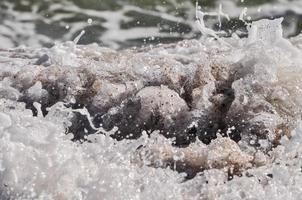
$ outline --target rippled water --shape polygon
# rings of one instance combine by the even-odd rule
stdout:
[[[199,37],[199,33],[195,27],[195,0],[123,0],[45,0],[41,1],[37,0],[1,0],[0,5],[0,48],[14,47],[20,45],[35,46],[52,46],[55,42],[73,40],[83,29],[87,33],[79,40],[80,44],[86,44],[95,42],[113,48],[122,48],[130,46],[140,46],[144,44],[162,43],[166,43],[180,40],[184,38],[194,38]],[[301,31],[302,27],[302,0],[207,0],[199,2],[203,10],[210,11],[217,10],[219,4],[222,4],[223,11],[231,16],[231,21],[224,20],[222,28],[230,32],[242,29],[241,35],[245,35],[244,23],[238,19],[245,6],[249,7],[246,18],[253,20],[261,18],[272,18],[282,16],[286,16],[284,24],[286,30],[285,35],[295,35]],[[217,18],[208,17],[206,21],[208,25],[216,29],[219,29]]]

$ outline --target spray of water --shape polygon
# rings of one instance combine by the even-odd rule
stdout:
[[[78,43],[81,38],[85,33],[85,30],[82,30],[79,35],[75,38],[73,42],[76,44],[78,44]]]
[[[198,2],[196,2],[196,24],[203,36],[207,37],[209,36],[214,38],[222,43],[226,45],[228,45],[226,42],[220,39],[219,35],[224,34],[224,32],[220,31],[221,32],[217,32],[210,28],[206,27],[204,18],[207,16],[216,16],[218,17],[219,25],[220,29],[222,25],[221,18],[223,17],[227,19],[228,20],[230,20],[229,16],[222,11],[222,4],[220,4],[218,13],[214,12],[204,12],[201,10],[201,6],[198,5]]]
[[[93,45],[89,46],[76,45],[83,32],[72,42],[57,45],[50,49],[33,49],[29,48],[6,51],[1,51],[0,58],[9,62],[0,62],[0,77],[6,77],[0,83],[0,198],[5,199],[52,199],[139,199],[232,199],[250,197],[257,199],[282,199],[286,196],[297,200],[301,194],[299,189],[302,181],[300,172],[302,149],[298,146],[301,141],[301,112],[302,84],[300,76],[302,72],[301,49],[282,37],[281,19],[253,22],[249,30],[249,37],[241,39],[222,38],[219,33],[206,27],[204,20],[204,16],[217,16],[221,24],[222,17],[228,19],[220,7],[218,13],[203,13],[197,5],[196,11],[197,25],[204,36],[215,38],[219,43],[203,41],[186,41],[173,45],[164,45],[147,50],[128,50],[117,52]],[[238,143],[226,137],[219,136],[206,145],[198,141],[185,148],[176,148],[171,145],[172,141],[160,135],[160,131],[144,131],[142,137],[136,140],[124,140],[118,142],[109,135],[123,130],[115,128],[111,131],[96,127],[88,108],[75,109],[67,108],[62,101],[69,101],[74,104],[86,98],[96,107],[105,104],[113,107],[122,98],[137,97],[139,91],[144,91],[143,99],[144,116],[157,111],[163,115],[179,113],[192,116],[189,126],[191,132],[195,128],[202,129],[206,123],[210,126],[209,117],[226,120],[229,124],[239,123],[226,128],[226,133],[231,137],[237,130],[243,135]],[[71,134],[65,134],[72,122],[74,112],[86,117],[90,128],[96,133],[89,136],[88,142],[71,142]],[[183,96],[177,94],[184,86],[184,82],[193,88],[190,109],[177,110],[178,106],[186,103]],[[140,111],[138,107],[127,109],[128,104],[123,103],[116,110],[129,110],[136,115]],[[117,116],[116,126],[122,121],[133,122],[135,116]],[[34,64],[41,54],[48,56],[47,67],[42,64]],[[185,181],[184,175],[173,170],[184,171],[188,174],[201,173],[193,179]],[[43,116],[43,107],[53,100],[57,104],[49,105],[47,116]],[[37,116],[33,116],[32,111],[27,108],[30,104],[33,100],[33,109],[37,110]],[[280,135],[281,141],[279,146],[272,148],[272,144]],[[170,86],[150,87],[150,83],[168,84]],[[229,49],[220,48],[228,43]],[[88,88],[91,93],[82,93]],[[220,116],[212,117],[218,111]],[[221,105],[229,105],[227,110]],[[265,132],[252,132],[265,129]],[[174,115],[167,120],[174,120]],[[295,134],[291,134],[291,130],[295,130]],[[301,38],[295,39],[302,43]],[[255,127],[260,124],[265,127]]]

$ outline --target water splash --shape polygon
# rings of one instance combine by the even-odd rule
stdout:
[[[240,20],[244,22],[246,26],[247,24],[248,26],[247,20],[246,22],[245,18],[247,15],[248,8],[246,7],[244,7],[244,8],[240,14],[239,19]]]
[[[198,4],[198,2],[196,2],[196,23],[197,27],[200,31],[204,37],[205,37],[209,36],[214,38],[224,45],[229,46],[229,44],[225,42],[226,41],[220,39],[219,35],[224,34],[224,32],[223,31],[217,32],[210,28],[206,27],[204,18],[207,16],[217,16],[219,21],[219,27],[221,27],[221,17],[223,17],[227,19],[228,20],[230,20],[229,16],[226,14],[222,12],[222,6],[220,3],[219,11],[218,13],[214,12],[205,12],[201,11],[201,7]]]
[[[86,32],[85,30],[82,30],[79,35],[75,38],[73,42],[76,44],[78,44],[79,41]]]
[[[29,199],[96,199],[100,197],[110,199],[205,199],[214,198],[221,199],[251,196],[257,199],[284,199],[284,195],[293,199],[300,197],[301,149],[299,148],[301,128],[297,127],[292,143],[282,142],[281,146],[270,149],[272,130],[281,131],[291,130],[296,128],[295,120],[301,118],[301,56],[297,56],[295,60],[288,49],[294,49],[297,53],[301,52],[295,45],[282,37],[281,19],[254,22],[251,26],[249,38],[238,39],[218,37],[216,32],[211,35],[202,18],[208,13],[201,12],[199,22],[202,31],[207,35],[229,43],[231,48],[225,50],[219,42],[205,43],[193,40],[171,45],[163,45],[149,49],[115,51],[97,46],[87,46],[75,45],[78,41],[59,44],[51,49],[39,49],[25,48],[0,52],[0,58],[10,62],[0,63],[0,75],[1,79],[0,120],[0,198]],[[190,130],[201,129],[209,122],[210,113],[226,114],[221,116],[231,124],[235,121],[243,126],[227,126],[227,134],[231,135],[237,130],[243,134],[238,144],[227,138],[219,137],[208,146],[199,142],[194,143],[186,149],[172,147],[171,142],[160,135],[150,131],[150,137],[144,132],[143,136],[137,140],[126,140],[118,142],[106,134],[94,134],[88,137],[89,142],[77,143],[71,141],[70,135],[65,135],[72,117],[70,113],[80,113],[88,118],[89,126],[96,131],[104,131],[94,126],[91,116],[87,109],[66,109],[62,100],[75,104],[79,100],[88,99],[98,105],[103,105],[105,97],[110,97],[109,102],[112,107],[119,99],[134,96],[145,87],[149,87],[151,96],[157,94],[150,83],[170,84],[164,89],[173,93],[160,92],[158,99],[145,100],[146,108],[152,100],[160,102],[156,107],[162,106],[164,113],[176,111],[168,106],[174,105],[179,98],[191,97],[191,109],[177,111],[183,113],[196,109],[192,113],[193,122],[189,124]],[[17,102],[18,98],[31,88],[30,94],[35,93],[39,98],[42,89],[46,88],[50,100],[59,102],[49,108],[47,116],[43,117],[41,112],[34,118],[31,111],[25,108],[25,103]],[[192,180],[184,182],[184,175],[166,168],[152,168],[152,160],[155,167],[161,167],[163,160],[156,159],[158,155],[165,158],[173,170],[182,165],[177,165],[188,158],[190,164],[202,163],[196,167],[204,166],[206,169]],[[241,157],[247,158],[242,164],[252,168],[243,172],[241,177],[232,177],[238,166],[227,166],[241,161]],[[244,122],[249,122],[255,125],[263,123],[268,128],[259,137],[248,129],[253,128]],[[138,149],[144,149],[144,163],[135,162],[131,159]],[[36,64],[38,57],[45,54],[49,56],[48,67]],[[222,108],[217,109],[217,105],[228,105],[228,99],[232,99],[229,110]],[[278,126],[279,121],[289,126],[283,129]],[[191,94],[186,96],[187,89],[195,86]],[[294,145],[295,149],[289,148],[284,150],[283,145]],[[34,106],[40,112],[40,104],[34,102]],[[128,122],[134,121],[133,116],[127,116]],[[197,123],[195,118],[205,120]],[[182,90],[182,95],[173,95]],[[125,118],[116,118],[118,123]],[[83,93],[87,89],[94,92]],[[171,102],[171,94],[176,100]],[[224,95],[221,90],[230,92]],[[150,152],[146,147],[156,150]],[[163,97],[169,96],[167,102]],[[135,106],[134,113],[138,113]],[[268,138],[262,139],[267,134]]]

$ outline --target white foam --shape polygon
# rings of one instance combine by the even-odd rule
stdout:
[[[6,74],[15,75],[18,79],[10,78],[1,80],[0,87],[4,97],[0,99],[0,194],[2,198],[25,199],[115,199],[237,199],[251,197],[258,199],[297,199],[301,196],[300,188],[302,183],[301,172],[301,124],[296,129],[291,140],[284,138],[281,145],[270,152],[268,158],[259,152],[254,152],[262,166],[246,170],[242,177],[236,177],[231,181],[227,181],[227,169],[208,169],[191,180],[182,183],[183,175],[169,169],[152,168],[132,162],[132,157],[140,145],[153,144],[164,146],[172,142],[154,133],[150,139],[146,134],[137,140],[126,140],[118,142],[110,137],[110,131],[105,134],[93,134],[86,138],[91,142],[76,143],[71,141],[72,135],[65,135],[66,130],[70,125],[74,112],[78,112],[87,117],[91,128],[106,133],[93,125],[91,117],[86,109],[71,110],[65,108],[63,103],[59,102],[50,108],[47,116],[43,117],[39,103],[33,103],[39,112],[37,117],[32,116],[32,112],[24,108],[25,104],[17,102],[20,92],[13,87],[21,87],[30,83],[33,78],[39,77],[35,72],[60,67],[54,73],[66,82],[76,87],[83,83],[72,75],[83,66],[90,68],[97,75],[115,77],[121,70],[126,75],[140,78],[139,82],[134,82],[133,91],[141,87],[140,82],[153,78],[161,82],[168,80],[177,85],[183,77],[192,76],[196,70],[193,64],[200,66],[200,70],[213,70],[211,66],[241,67],[238,73],[243,73],[241,79],[235,81],[232,87],[236,91],[234,105],[242,100],[237,106],[244,106],[252,104],[251,99],[258,100],[265,97],[267,88],[274,90],[270,92],[277,105],[288,108],[292,115],[301,110],[302,87],[301,80],[301,57],[295,57],[295,52],[302,52],[294,46],[302,42],[301,37],[296,38],[294,45],[282,37],[281,26],[282,19],[258,21],[252,24],[249,39],[227,38],[218,39],[229,43],[229,48],[225,49],[219,41],[210,41],[206,38],[200,41],[187,41],[171,47],[158,47],[147,52],[137,52],[129,50],[117,52],[94,45],[84,46],[76,45],[76,42],[59,43],[50,49],[22,48],[1,52],[0,59],[6,61],[0,63],[1,77]],[[227,157],[234,148],[239,149],[238,145],[234,144],[224,152],[219,142],[215,141],[212,145],[219,149],[205,159],[210,163],[223,157]],[[200,92],[201,99],[209,97],[215,87],[212,77],[203,77],[209,82]],[[255,117],[254,121],[268,121],[273,125],[281,119],[270,113],[260,114]],[[32,65],[41,54],[47,54],[50,58],[48,67]],[[27,90],[33,96],[43,96],[42,84],[38,82]],[[263,85],[265,92],[252,92],[251,86]],[[212,102],[204,100],[204,104],[200,103],[200,110],[209,108]],[[161,61],[166,69],[161,68],[158,63],[151,62],[154,57]],[[239,144],[243,151],[249,154],[248,144]],[[208,32],[201,18],[200,24],[203,31]],[[179,160],[184,156],[178,153],[173,159]],[[207,147],[196,142],[195,147]],[[11,59],[12,54],[22,56]],[[124,88],[131,89],[129,82]],[[112,61],[108,64],[101,59]],[[163,103],[158,100],[156,107]],[[267,145],[264,140],[261,147]],[[273,179],[266,175],[273,174]],[[71,73],[61,75],[66,71]],[[228,133],[235,129],[231,127]],[[105,88],[105,82],[101,82]]]

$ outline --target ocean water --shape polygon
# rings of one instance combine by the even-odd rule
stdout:
[[[272,0],[218,1],[201,1],[197,10],[193,1],[106,1],[88,0],[76,1],[3,0],[1,4],[0,47],[0,200],[40,200],[151,199],[205,199],[237,200],[244,199],[286,199],[295,200],[301,198],[302,134],[302,78],[302,38],[299,17],[302,13],[301,1]]]
[[[191,38],[199,38],[200,34],[195,25],[195,1],[191,0],[156,0],[152,1],[146,0],[55,0],[45,0],[41,1],[29,0],[1,0],[0,5],[0,39],[2,48],[15,47],[21,45],[40,47],[43,46],[50,47],[56,42],[69,41],[74,39],[83,29],[87,33],[80,39],[79,44],[85,44],[96,43],[116,49],[134,46],[140,46],[148,44],[168,43]],[[206,24],[210,27],[216,30],[225,30],[230,34],[235,31],[240,31],[242,36],[246,35],[246,30],[244,24],[238,19],[245,7],[249,8],[246,17],[250,20],[257,20],[261,18],[273,18],[284,16],[285,20],[283,24],[286,36],[293,36],[298,34],[302,30],[301,20],[302,16],[301,1],[297,0],[210,0],[198,1],[204,11],[216,11],[221,3],[224,12],[231,16],[231,21],[223,20],[220,28],[217,19],[212,17],[206,17]]]

